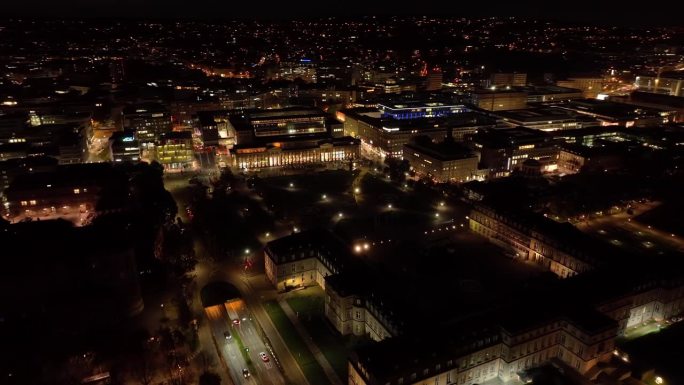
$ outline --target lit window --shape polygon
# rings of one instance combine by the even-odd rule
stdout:
[[[75,189],[73,190],[74,194],[79,194],[80,193],[80,189]]]
[[[31,200],[30,199],[29,204],[33,206],[37,204],[36,200]]]
[[[28,204],[28,202],[26,201],[22,201],[20,202],[21,206],[27,206]]]

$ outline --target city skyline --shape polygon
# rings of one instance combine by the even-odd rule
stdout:
[[[579,23],[593,23],[599,25],[644,26],[659,26],[666,25],[679,26],[676,12],[662,12],[663,8],[676,5],[667,1],[659,3],[658,7],[644,7],[636,11],[623,2],[611,0],[596,2],[581,0],[559,5],[537,0],[529,0],[514,2],[491,2],[484,4],[474,2],[446,4],[435,0],[422,1],[420,5],[408,3],[389,4],[381,2],[363,2],[355,0],[343,3],[328,3],[310,0],[297,2],[296,5],[284,2],[250,3],[246,2],[238,4],[209,0],[190,2],[183,0],[160,1],[156,0],[141,2],[130,0],[105,0],[95,3],[83,0],[64,0],[60,1],[30,0],[6,4],[7,16],[26,17],[124,18],[129,19],[143,18],[182,19],[258,19],[285,20],[289,19],[327,17],[404,16],[467,17],[512,16],[528,19],[543,19]]]

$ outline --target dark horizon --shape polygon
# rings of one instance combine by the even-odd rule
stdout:
[[[655,26],[681,26],[681,21],[676,12],[663,12],[663,7],[639,9],[636,13],[626,6],[615,1],[592,2],[586,1],[575,1],[562,8],[547,2],[533,1],[489,3],[485,6],[481,4],[446,4],[432,0],[422,2],[419,9],[402,4],[367,3],[356,0],[344,3],[328,4],[310,1],[298,1],[295,6],[290,3],[244,3],[236,6],[232,3],[203,0],[196,1],[189,4],[183,0],[172,0],[164,2],[157,0],[147,1],[143,4],[130,0],[103,0],[96,3],[80,0],[62,1],[32,0],[5,5],[5,17],[10,18],[33,17],[37,18],[102,19],[179,19],[202,20],[228,20],[239,19],[278,20],[313,19],[331,17],[350,18],[371,17],[412,16],[480,18],[485,17],[509,17],[576,23],[640,27]]]

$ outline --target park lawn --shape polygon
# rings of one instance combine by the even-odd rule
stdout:
[[[299,314],[302,323],[337,374],[340,379],[344,381],[348,376],[348,359],[349,351],[345,339],[340,336],[334,334],[324,318],[324,308],[323,297],[312,295],[310,296],[299,296],[288,298],[287,301],[291,308]]]
[[[264,303],[264,307],[285,342],[311,385],[325,384],[329,383],[327,376],[296,330],[294,326],[276,301],[269,301]]]

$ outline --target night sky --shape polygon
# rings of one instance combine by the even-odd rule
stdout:
[[[246,0],[60,0],[6,0],[2,6],[4,14],[10,16],[99,17],[152,17],[173,18],[182,17],[205,18],[283,18],[329,16],[388,15],[398,14],[405,15],[482,16],[512,16],[623,25],[683,25],[676,1],[644,2],[644,6],[637,6],[635,1],[593,0],[511,0],[507,1],[409,0],[388,1],[356,0],[321,0],[317,1],[307,0],[254,1]],[[649,7],[645,4],[658,4]]]

